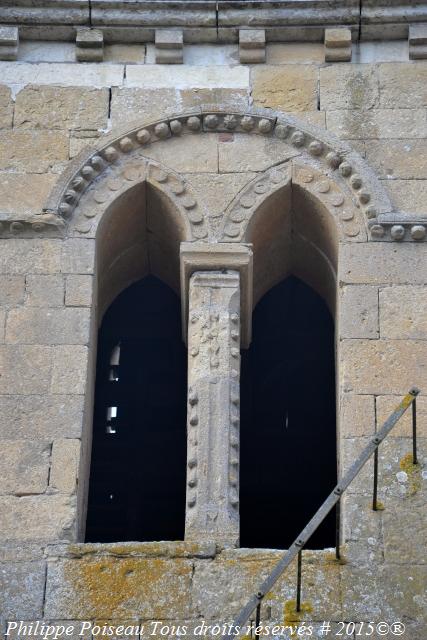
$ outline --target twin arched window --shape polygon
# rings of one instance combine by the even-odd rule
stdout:
[[[106,312],[99,334],[92,454],[86,540],[100,542],[117,541],[184,540],[186,470],[186,351],[181,338],[180,301],[173,291],[152,275],[122,291]],[[241,546],[287,548],[336,483],[336,459],[334,333],[333,322],[325,303],[313,290],[295,277],[290,277],[271,289],[257,305],[253,319],[253,339],[250,349],[242,352],[241,392],[240,495]],[[334,521],[330,516],[312,540],[312,547],[321,548],[334,545]]]

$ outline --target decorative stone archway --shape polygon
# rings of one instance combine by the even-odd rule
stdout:
[[[425,241],[427,227],[416,218],[394,211],[385,190],[361,158],[343,143],[292,118],[270,112],[228,113],[203,109],[127,129],[124,133],[104,139],[95,150],[82,152],[61,176],[42,213],[28,220],[3,220],[3,234],[82,238],[96,242],[101,313],[120,290],[142,275],[144,268],[128,271],[129,253],[136,258],[143,256],[145,243],[152,243],[150,267],[182,295],[183,327],[189,350],[187,502],[186,539],[214,539],[221,544],[236,544],[238,536],[239,400],[239,347],[250,343],[252,303],[291,270],[308,280],[304,262],[309,261],[319,281],[313,283],[335,312],[338,245],[371,241]],[[224,211],[221,225],[211,226],[209,204],[198,195],[182,175],[144,154],[149,145],[167,144],[169,139],[193,139],[195,153],[201,135],[232,132],[237,136],[254,136],[273,139],[287,149],[286,160],[260,172],[240,190]],[[141,242],[133,243],[133,228],[129,221],[141,225]],[[287,256],[285,262],[274,259],[278,255]]]

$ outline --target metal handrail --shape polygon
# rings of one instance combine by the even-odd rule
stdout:
[[[235,640],[248,620],[252,612],[256,609],[257,628],[261,617],[261,606],[263,598],[272,588],[296,556],[298,556],[297,597],[296,601],[298,612],[300,603],[302,550],[310,538],[335,505],[337,505],[337,522],[336,557],[340,559],[339,544],[339,507],[342,494],[356,477],[374,452],[375,453],[374,478],[373,509],[377,511],[378,461],[378,447],[410,406],[412,405],[413,464],[418,464],[417,457],[416,424],[416,398],[420,392],[417,388],[413,387],[408,393],[372,439],[355,462],[338,483],[334,489],[288,550],[284,554],[267,578],[262,583],[257,593],[253,595],[234,621],[233,625],[227,629],[228,633],[223,636],[223,640]],[[255,631],[255,637],[259,637],[259,632]]]

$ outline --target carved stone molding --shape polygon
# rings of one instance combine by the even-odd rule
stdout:
[[[241,344],[243,348],[247,348],[251,341],[251,329],[253,298],[253,256],[251,247],[247,245],[222,243],[214,244],[195,243],[183,242],[180,248],[180,263],[182,326],[185,334],[183,338],[187,342],[189,283],[191,277],[194,272],[202,271],[206,272],[222,270],[232,270],[240,274],[240,308]]]
[[[188,355],[188,412],[187,481],[186,540],[209,539],[225,546],[237,545],[239,536],[239,435],[240,319],[239,315],[240,303],[239,271],[197,271],[191,275],[189,284]]]
[[[150,145],[182,136],[194,136],[195,152],[197,148],[197,136],[205,133],[232,132],[236,134],[267,137],[283,143],[293,156],[292,162],[301,162],[314,174],[322,173],[327,181],[342,192],[344,198],[350,198],[357,209],[363,213],[365,227],[369,229],[369,239],[387,241],[402,239],[394,232],[387,233],[387,217],[400,220],[406,216],[394,210],[382,183],[378,180],[362,158],[345,143],[323,131],[300,122],[291,116],[264,110],[255,110],[248,113],[229,112],[206,107],[143,125],[134,126],[120,134],[103,138],[92,152],[84,151],[70,164],[57,183],[43,211],[67,223],[67,233],[92,233],[94,226],[89,222],[105,209],[106,203],[118,195],[132,182],[150,181],[168,195],[181,212],[188,232],[185,239],[191,240],[239,242],[239,227],[247,215],[244,210],[252,208],[263,196],[262,191],[287,180],[286,171],[283,167],[274,167],[248,187],[245,194],[247,205],[234,203],[233,208],[227,212],[227,221],[221,237],[210,239],[203,204],[198,202],[185,182],[178,174],[144,156],[144,149]],[[426,228],[425,217],[410,220],[416,231],[403,235],[404,240],[421,241],[425,238],[418,227]],[[347,235],[351,237],[350,224],[345,224]],[[312,189],[308,181],[305,188]]]

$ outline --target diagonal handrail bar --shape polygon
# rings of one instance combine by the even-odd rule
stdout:
[[[223,640],[233,640],[237,637],[253,611],[257,608],[257,621],[260,617],[260,607],[263,599],[293,560],[297,556],[318,527],[340,499],[343,493],[359,473],[372,454],[377,451],[379,446],[409,407],[415,403],[416,398],[420,392],[418,388],[412,387],[373,438],[347,472],[340,480],[334,489],[293,543],[276,565],[268,577],[264,580],[256,594],[252,596],[235,620],[232,626],[228,627],[228,633],[223,636]],[[413,452],[414,464],[417,464],[416,453],[416,432],[414,426],[413,431],[414,445]]]

